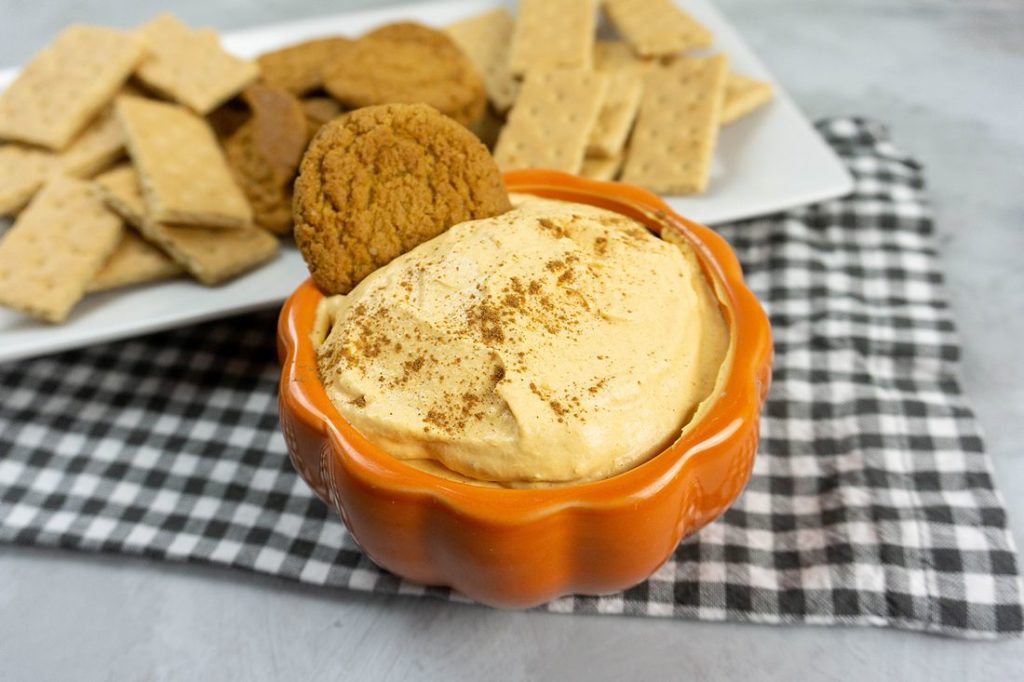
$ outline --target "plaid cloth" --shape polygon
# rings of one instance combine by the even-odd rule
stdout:
[[[853,196],[770,217],[721,227],[745,266],[748,281],[771,314],[776,338],[776,364],[755,471],[744,495],[722,518],[680,545],[673,558],[647,581],[623,593],[597,597],[565,597],[542,607],[555,612],[616,613],[762,622],[891,626],[975,638],[1022,634],[1022,593],[1015,552],[976,423],[957,386],[959,348],[942,285],[920,165],[893,147],[883,127],[851,118],[822,122],[820,129],[858,179]],[[122,553],[237,567],[312,584],[463,599],[445,589],[410,585],[372,565],[336,518],[311,493],[290,467],[277,420],[274,314],[267,312],[0,367],[0,542]]]

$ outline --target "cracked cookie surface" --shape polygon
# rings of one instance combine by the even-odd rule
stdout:
[[[325,125],[316,136],[304,156],[295,185],[294,214],[296,242],[318,287],[327,295],[346,293],[373,271],[459,222],[502,214],[511,208],[501,174],[485,146],[466,128],[424,104],[393,104],[361,108]]]

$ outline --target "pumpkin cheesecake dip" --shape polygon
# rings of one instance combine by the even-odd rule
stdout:
[[[590,206],[535,198],[514,197],[514,209],[496,216],[460,223],[371,273],[349,293],[322,300],[313,334],[320,377],[333,404],[353,426],[392,455],[438,475],[484,485],[523,487],[580,483],[610,477],[644,462],[671,444],[719,393],[718,383],[729,356],[729,332],[716,296],[689,245],[664,242],[629,217]]]

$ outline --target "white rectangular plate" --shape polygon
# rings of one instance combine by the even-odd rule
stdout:
[[[717,149],[710,191],[701,197],[667,199],[674,209],[697,222],[712,224],[773,212],[846,194],[853,186],[847,171],[722,15],[706,0],[687,0],[686,8],[715,33],[718,48],[729,54],[734,71],[773,82],[777,95],[770,105],[723,129]],[[306,277],[306,269],[294,248],[286,247],[274,262],[220,287],[208,288],[184,279],[88,296],[62,326],[45,325],[0,308],[0,362],[73,348],[277,305]],[[227,33],[223,36],[225,47],[241,56],[252,57],[264,51],[312,37],[335,34],[357,35],[384,22],[410,18],[438,27],[495,6],[494,0],[433,2],[318,18]],[[10,83],[16,72],[12,69],[0,72],[0,89]]]

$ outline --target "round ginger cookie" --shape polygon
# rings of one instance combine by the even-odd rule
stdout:
[[[251,118],[243,124],[224,141],[223,145],[227,161],[237,183],[246,195],[253,209],[255,224],[278,235],[287,233],[291,227],[292,183],[309,137],[309,129],[304,110],[298,99],[284,89],[258,83],[247,87],[242,96],[251,108]]]
[[[304,155],[295,187],[293,210],[296,242],[316,284],[326,295],[345,294],[373,271],[457,223],[501,214],[512,209],[499,169],[483,144],[467,129],[425,104],[390,104],[357,109],[321,128]]]
[[[301,95],[319,88],[322,84],[322,73],[325,67],[331,63],[339,49],[352,41],[342,36],[335,36],[306,41],[260,55],[257,59],[263,81],[269,85],[282,88],[296,95]]]
[[[353,108],[392,103],[425,103],[465,125],[471,124],[483,114],[487,99],[482,76],[462,50],[445,33],[411,22],[402,22],[381,27],[344,47],[324,72],[324,88],[342,104]]]

